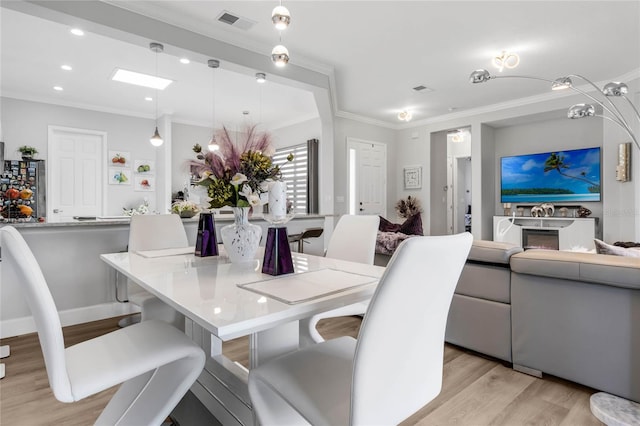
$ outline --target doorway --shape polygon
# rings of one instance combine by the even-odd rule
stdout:
[[[447,186],[449,190],[447,194],[447,227],[448,233],[453,234],[464,232],[471,232],[471,159],[471,153],[470,134],[467,129],[458,129],[447,133],[447,162],[448,166],[447,175]]]
[[[349,185],[348,192],[349,196],[348,205],[348,214],[375,215],[386,217],[386,150],[387,146],[383,143],[347,138],[347,152]]]
[[[107,136],[106,132],[55,126],[49,126],[48,138],[47,218],[51,222],[64,222],[73,220],[73,217],[95,217],[103,215],[106,193],[104,189],[104,173],[107,144]]]

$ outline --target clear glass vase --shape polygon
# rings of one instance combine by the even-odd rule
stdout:
[[[225,250],[228,255],[231,262],[236,263],[254,260],[259,244],[261,238],[262,230],[260,226],[249,223],[248,218],[250,207],[232,207],[234,218],[234,224],[227,225],[221,228],[220,231]]]

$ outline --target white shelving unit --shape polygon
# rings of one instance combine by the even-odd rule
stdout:
[[[595,249],[594,240],[598,234],[597,232],[598,218],[542,217],[522,217],[502,216],[493,216],[493,237],[494,241],[507,242],[523,246],[523,230],[528,229],[539,230],[558,231],[558,245],[560,250],[567,250],[577,247],[583,247],[589,249]]]

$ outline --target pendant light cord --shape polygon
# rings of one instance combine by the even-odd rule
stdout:
[[[156,129],[158,125],[158,89],[156,86],[155,106],[155,113]],[[155,53],[155,71],[156,79],[158,76],[158,51],[156,48]]]

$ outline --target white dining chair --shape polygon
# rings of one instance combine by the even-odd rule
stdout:
[[[259,423],[266,426],[299,424],[326,425],[391,425],[399,423],[428,403],[439,394],[442,386],[444,338],[448,313],[454,291],[472,243],[471,233],[457,235],[416,237],[403,241],[391,259],[372,298],[357,339],[347,336],[312,345],[278,357],[250,371],[248,385],[251,402]]]
[[[326,252],[325,257],[361,263],[373,264],[375,253],[375,247],[380,218],[376,215],[345,215],[340,218],[331,236]],[[324,341],[317,329],[317,324],[321,319],[353,315],[363,315],[366,311],[368,303],[362,302],[335,309],[318,314],[300,321],[300,344],[303,346]]]
[[[129,234],[128,251],[132,252],[180,248],[185,248],[189,246],[187,235],[179,215],[173,214],[164,214],[160,215],[135,215],[131,217]],[[135,288],[136,291],[130,293],[128,298],[129,302],[139,306],[141,310],[141,321],[152,319],[160,320],[170,323],[180,330],[184,330],[185,324],[185,319],[183,315],[150,293],[131,283],[128,288]]]
[[[181,332],[167,323],[156,321],[145,321],[69,347],[65,349],[61,325],[56,306],[37,261],[24,239],[13,226],[0,227],[0,243],[4,263],[13,269],[20,280],[24,295],[34,318],[43,354],[50,386],[56,399],[62,402],[75,402],[116,385],[121,385],[96,421],[96,425],[160,425],[189,389],[202,371],[205,361],[204,351]]]

